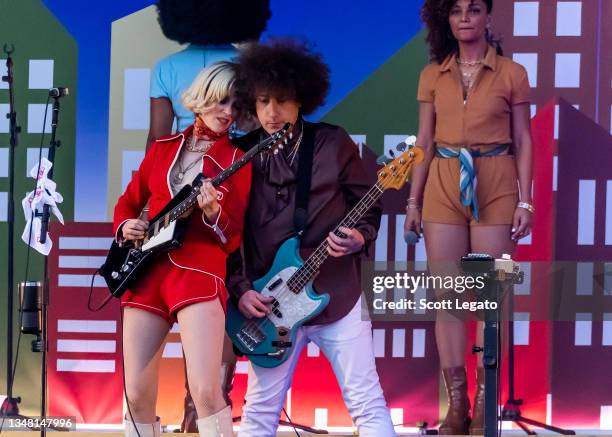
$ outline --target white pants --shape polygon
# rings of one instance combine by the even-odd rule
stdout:
[[[249,364],[246,404],[243,410],[239,437],[275,437],[281,411],[301,351],[309,341],[313,341],[325,355],[330,362],[342,392],[343,398],[349,413],[358,430],[361,437],[391,437],[396,436],[376,370],[372,341],[371,322],[361,320],[361,302],[360,299],[348,315],[333,323],[324,325],[302,326],[298,331],[293,352],[289,359],[280,366],[273,368],[265,368]]]

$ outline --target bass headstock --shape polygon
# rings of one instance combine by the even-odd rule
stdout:
[[[422,149],[409,144],[410,136],[406,141],[402,142],[396,146],[396,150],[404,152],[399,156],[395,157],[395,153],[392,151],[389,152],[394,159],[390,158],[384,162],[384,167],[377,172],[378,183],[384,191],[389,188],[399,190],[406,184],[410,177],[413,165],[422,161],[424,157],[424,153]],[[380,157],[377,162],[381,163]]]

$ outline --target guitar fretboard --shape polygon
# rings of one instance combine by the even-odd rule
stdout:
[[[189,196],[171,210],[151,223],[148,230],[145,235],[145,242],[156,236],[161,230],[190,210],[197,202],[197,197],[204,178],[203,174],[199,173],[194,180],[192,184],[192,191]],[[255,155],[271,147],[284,136],[275,134],[247,151],[242,157],[234,162],[227,168],[210,180],[213,187],[217,187],[252,159]]]
[[[301,267],[295,271],[287,282],[288,288],[294,293],[299,293],[314,277],[318,272],[321,266],[329,255],[327,249],[329,245],[326,238],[309,257]],[[350,211],[333,231],[335,235],[341,236],[340,227],[353,228],[356,224],[366,213],[382,195],[384,191],[380,182],[377,182]]]

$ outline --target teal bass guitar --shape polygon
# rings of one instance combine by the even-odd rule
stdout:
[[[253,282],[255,291],[272,298],[271,313],[263,318],[255,319],[248,319],[229,301],[226,322],[226,330],[237,349],[249,358],[253,364],[267,368],[279,366],[291,356],[298,328],[322,312],[330,301],[330,296],[322,290],[318,292],[313,289],[313,281],[321,266],[328,256],[328,243],[324,240],[304,262],[299,254],[299,238],[290,238],[281,245],[267,274]],[[423,159],[422,149],[412,147],[393,160],[389,160],[377,174],[377,182],[351,210],[333,232],[339,236],[344,236],[339,227],[353,228],[363,216],[388,188],[399,189],[407,182],[413,164]]]

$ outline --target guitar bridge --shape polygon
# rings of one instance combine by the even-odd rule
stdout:
[[[264,333],[254,324],[252,323],[242,328],[236,336],[241,343],[250,351],[254,351],[257,346],[262,343],[265,338]]]

